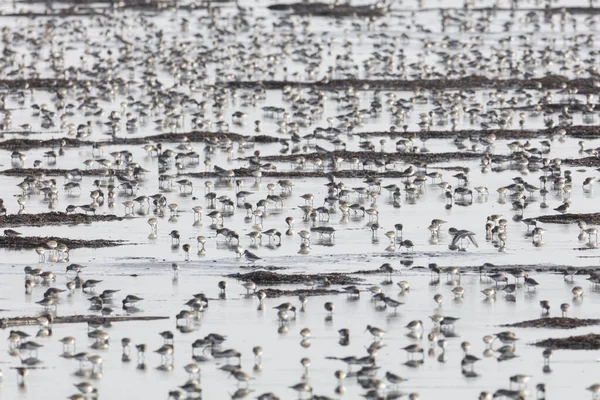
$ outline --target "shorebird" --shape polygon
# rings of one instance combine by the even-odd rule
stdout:
[[[592,392],[593,396],[594,399],[598,398],[598,397],[600,394],[600,383],[596,383],[598,384],[593,384],[585,389],[591,392]]]
[[[238,382],[239,383],[243,383],[241,382],[248,384],[249,381],[254,379],[253,377],[238,369],[236,369],[231,372],[231,374]]]
[[[247,282],[242,283],[242,285],[247,291],[248,296],[252,290],[253,293],[256,292],[257,284],[251,281],[249,281]]]
[[[547,300],[541,300],[540,303],[540,307],[542,308],[542,312],[548,314],[549,314],[550,304],[551,303]]]
[[[396,386],[402,383],[407,381],[408,380],[404,378],[387,371],[385,375],[385,379],[393,385]]]
[[[122,301],[123,306],[128,305],[126,304],[131,304],[144,300],[143,298],[133,295],[127,295]]]
[[[262,259],[253,253],[248,251],[249,250],[244,250],[243,254],[248,261],[252,264],[253,264],[257,261]]]
[[[537,238],[537,242],[542,242],[543,236],[546,231],[545,229],[540,227],[537,227],[533,229],[532,234],[532,242],[535,243]]]
[[[562,313],[562,317],[565,318],[570,308],[570,305],[567,303],[562,303],[560,306],[561,311]]]
[[[364,332],[369,331],[374,338],[374,340],[381,340],[385,334],[385,331],[379,328],[369,325],[368,324]]]
[[[169,234],[172,240],[172,245],[179,245],[180,241],[180,234],[178,230],[172,230]]]
[[[536,287],[540,284],[534,279],[529,277],[527,273],[525,273],[524,276],[524,283],[527,287],[529,291],[530,288],[534,288],[535,291]]]
[[[402,348],[402,349],[406,351],[408,355],[409,359],[412,359],[413,354],[417,353],[421,353],[424,357],[424,349],[418,344],[412,344]]]
[[[452,241],[449,247],[452,251],[457,249],[464,252],[467,248],[469,243],[473,243],[474,247],[479,247],[475,239],[475,233],[467,230],[458,230],[455,228],[450,228],[449,232],[453,237]]]
[[[464,288],[460,286],[458,286],[454,288],[453,287],[452,291],[456,299],[457,298],[461,298],[464,296],[464,292],[465,292]]]
[[[161,364],[166,365],[170,360],[173,364],[173,360],[174,348],[172,344],[164,344],[164,345],[159,348],[160,349],[155,350],[155,353],[159,354],[161,357]]]
[[[260,365],[261,364],[263,351],[262,347],[258,346],[254,346],[252,350],[255,357],[255,363],[256,365]]]
[[[72,348],[73,353],[75,350],[75,345],[76,341],[74,337],[70,336],[67,336],[63,338],[59,341],[63,344],[63,352],[67,353]]]
[[[404,247],[405,249],[406,247],[408,253],[409,249],[411,252],[414,252],[414,245],[412,241],[410,240],[402,240],[404,241],[400,242],[400,248]]]

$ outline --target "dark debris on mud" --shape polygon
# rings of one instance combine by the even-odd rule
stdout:
[[[361,5],[339,4],[315,2],[300,2],[302,3],[279,4],[274,4],[267,7],[273,11],[289,11],[297,15],[304,15],[328,17],[381,17],[387,15],[387,9],[374,5]]]
[[[108,324],[114,322],[139,321],[148,321],[168,319],[170,317],[162,316],[115,316],[99,317],[96,315],[73,315],[69,316],[56,316],[53,320],[53,324],[84,323],[95,321],[101,322],[103,324]],[[0,328],[5,329],[11,327],[33,325],[37,325],[39,316],[25,316],[19,317],[4,318],[0,319]]]
[[[48,213],[28,214],[12,214],[4,216],[0,216],[0,226],[5,227],[32,226],[65,225],[89,224],[93,222],[122,221],[125,218],[110,214],[104,215],[88,215],[81,213],[72,213],[68,214],[63,212],[46,212]]]
[[[534,346],[552,349],[571,350],[596,350],[600,349],[600,334],[586,334],[588,335],[573,336],[565,338],[551,338],[533,343]]]
[[[227,275],[228,278],[232,278],[244,281],[251,281],[260,285],[285,284],[301,284],[309,280],[313,280],[313,281],[327,278],[331,284],[344,285],[354,284],[361,281],[357,278],[350,277],[345,274],[338,273],[320,274],[279,274],[267,271],[254,271],[247,273],[236,273]]]
[[[526,328],[543,328],[566,329],[571,329],[588,326],[596,325],[600,325],[600,319],[585,319],[573,318],[551,317],[546,318],[541,318],[533,320],[529,320],[511,324],[500,325],[503,327]]]
[[[567,214],[549,215],[545,215],[533,218],[534,220],[545,223],[568,224],[572,223],[576,223],[581,220],[588,224],[593,225],[600,224],[600,213],[565,213]]]
[[[0,248],[19,249],[34,249],[38,247],[47,247],[47,242],[53,240],[59,243],[65,244],[69,249],[86,248],[100,248],[120,246],[126,244],[126,242],[122,240],[115,240],[95,239],[89,240],[52,237],[26,236],[18,236],[14,237],[6,236],[0,236]]]

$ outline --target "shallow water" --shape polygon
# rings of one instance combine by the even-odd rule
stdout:
[[[43,128],[32,106],[43,104],[56,111],[56,93],[44,90],[6,92],[5,108],[11,110],[12,124],[3,138],[50,139],[76,136],[68,127],[91,122],[91,133],[83,140],[108,142],[101,155],[87,147],[68,148],[52,163],[43,156],[49,147],[27,150],[23,166],[11,162],[11,151],[0,150],[1,169],[32,166],[34,160],[42,160],[41,168],[85,169],[84,160],[113,157],[109,153],[126,149],[147,173],[135,195],[163,194],[180,208],[179,217],[157,214],[152,207],[137,208],[125,220],[73,226],[15,227],[22,235],[124,240],[126,245],[110,248],[70,250],[70,261],[86,265],[81,278],[102,280],[98,290],[120,289],[113,306],[116,315],[126,315],[119,302],[127,293],[142,297],[140,316],[170,316],[168,320],[113,323],[109,349],[94,351],[85,324],[55,324],[52,337],[39,339],[42,368],[31,370],[25,385],[19,386],[13,368],[21,364],[3,341],[1,396],[11,399],[64,398],[76,392],[78,361],[62,358],[62,336],[75,336],[78,350],[101,355],[105,362],[102,376],[89,377],[102,398],[122,398],[125,387],[136,397],[164,398],[189,378],[182,367],[192,361],[191,343],[213,332],[228,336],[222,347],[240,350],[242,370],[253,376],[250,399],[270,390],[284,399],[297,397],[289,387],[305,379],[317,394],[354,400],[366,392],[353,377],[343,381],[344,395],[336,393],[335,370],[347,370],[345,363],[325,357],[365,356],[372,337],[365,330],[367,323],[387,331],[377,357],[379,380],[388,370],[409,380],[396,388],[406,393],[419,392],[422,398],[476,398],[480,392],[510,387],[508,378],[517,373],[531,375],[528,398],[535,398],[535,384],[545,382],[549,399],[586,396],[585,387],[595,383],[598,351],[554,351],[550,373],[543,373],[542,349],[529,345],[539,340],[594,332],[594,327],[563,330],[510,328],[517,334],[516,359],[502,362],[484,355],[483,336],[508,329],[498,325],[541,317],[540,300],[551,301],[551,316],[560,316],[559,304],[570,303],[569,317],[594,318],[600,295],[580,275],[568,282],[553,269],[566,266],[596,267],[599,250],[580,234],[577,224],[539,224],[548,231],[536,245],[508,199],[500,199],[495,190],[518,176],[539,187],[540,170],[484,169],[479,158],[430,163],[426,172],[440,171],[444,180],[456,187],[456,167],[470,167],[469,188],[486,185],[491,193],[447,207],[442,189],[428,179],[416,200],[403,197],[398,208],[384,188],[374,202],[351,193],[347,201],[378,209],[380,229],[372,234],[369,217],[351,214],[346,217],[335,207],[328,221],[303,220],[300,194],[314,193],[316,208],[328,194],[324,178],[293,178],[294,188],[279,209],[269,204],[260,227],[239,208],[224,218],[224,226],[240,234],[239,245],[261,257],[255,267],[284,267],[283,273],[323,273],[374,270],[387,261],[396,269],[392,285],[383,285],[384,275],[359,275],[360,300],[341,295],[310,296],[307,308],[282,328],[273,307],[288,301],[298,305],[298,298],[266,299],[262,310],[256,297],[247,297],[240,281],[223,277],[234,272],[249,272],[247,260],[236,257],[236,243],[227,243],[211,223],[203,179],[192,178],[194,193],[182,194],[176,184],[168,190],[160,189],[157,159],[138,146],[108,144],[113,137],[145,137],[168,132],[178,133],[201,129],[191,122],[198,109],[187,104],[174,111],[183,115],[178,125],[160,126],[154,121],[167,118],[159,106],[144,119],[132,99],[149,102],[148,87],[140,87],[144,71],[153,70],[162,85],[209,103],[203,118],[214,123],[221,117],[235,133],[251,136],[257,133],[289,140],[292,132],[278,128],[282,118],[268,117],[261,107],[277,105],[293,115],[292,102],[279,90],[268,90],[252,104],[241,98],[254,93],[252,89],[237,89],[224,110],[214,110],[206,85],[225,85],[227,81],[266,80],[313,81],[346,77],[335,58],[346,53],[357,67],[355,77],[367,79],[396,78],[402,62],[407,65],[407,79],[430,78],[409,65],[418,61],[451,78],[454,70],[491,77],[510,78],[509,72],[469,65],[477,56],[458,47],[439,47],[445,36],[478,49],[483,57],[495,57],[499,49],[514,51],[510,59],[520,61],[526,48],[517,36],[527,35],[533,53],[548,47],[565,51],[595,30],[596,15],[576,14],[577,30],[568,22],[561,31],[558,14],[545,23],[539,10],[540,28],[536,32],[524,9],[508,12],[509,2],[497,2],[502,11],[490,15],[487,29],[476,29],[486,12],[462,13],[462,2],[393,5],[391,13],[369,24],[363,19],[284,16],[266,9],[267,1],[242,4],[251,28],[235,31],[237,7],[224,2],[212,28],[206,22],[206,10],[149,12],[127,10],[114,15],[117,25],[87,17],[57,18],[53,31],[63,43],[43,43],[37,59],[32,44],[11,45],[24,64],[34,61],[40,77],[56,77],[47,56],[64,50],[63,68],[81,65],[89,71],[98,60],[89,52],[127,51],[115,33],[129,41],[141,61],[144,41],[154,50],[156,43],[145,34],[161,29],[166,44],[157,59],[158,69],[116,62],[112,76],[135,81],[127,90],[117,89],[111,97],[94,88],[91,94],[79,88],[65,93],[65,103],[80,106],[82,97],[94,95],[102,116],[85,115],[85,110],[74,108],[61,124],[59,109],[51,127]],[[356,90],[354,102],[339,100],[352,91],[324,92],[323,113],[297,130],[300,137],[327,126],[341,127],[346,114],[353,109],[367,109],[375,99],[383,103],[382,113],[365,117],[350,133],[338,135],[349,151],[360,151],[360,132],[419,131],[420,116],[439,106],[439,96],[426,93],[427,103],[415,103],[403,122],[391,117],[387,96],[408,100],[416,95],[411,91]],[[34,250],[1,250],[0,318],[40,314],[39,302],[46,288],[38,284],[30,295],[23,292],[23,268],[28,265],[57,273],[56,287],[62,288],[74,275],[64,276],[66,263],[39,262]],[[598,175],[596,169],[564,165],[574,177],[570,196],[551,190],[544,200],[538,192],[528,198],[523,218],[551,214],[568,196],[573,214],[597,212],[596,190],[581,187],[585,177]],[[278,143],[251,144],[245,149],[233,143],[230,155],[222,147],[205,153],[205,143],[190,143],[200,155],[200,164],[184,164],[180,175],[207,171],[204,160],[227,169],[248,167],[247,157],[259,149],[262,157],[293,153]],[[499,291],[496,301],[486,301],[480,291],[494,285],[467,267],[478,267],[487,262],[500,266],[524,266],[540,285],[535,291],[520,286],[513,302]],[[509,140],[499,138],[487,150],[474,136],[457,146],[450,120],[434,118],[431,129],[448,131],[448,138],[413,141],[419,152],[472,152],[510,155]],[[427,334],[434,329],[429,317],[436,313],[460,318],[448,342],[446,362],[439,362],[440,348],[435,348],[416,369],[406,365],[405,346],[415,342],[428,349]],[[65,209],[69,205],[89,204],[96,177],[86,177],[72,195],[63,190],[64,177],[54,175],[59,189],[58,201],[52,206],[37,193],[29,193],[23,212],[34,213]],[[501,104],[494,89],[479,89],[472,92],[449,90],[444,94],[465,95],[467,105],[501,113],[511,97],[520,108],[540,101],[541,92],[506,90]],[[225,362],[210,358],[200,364],[203,398],[225,399],[237,389],[235,380],[220,368]],[[554,53],[548,65],[526,66],[535,77],[553,73],[575,79],[578,63],[595,56],[595,45],[582,45],[567,62]],[[186,61],[215,46],[194,68],[207,77],[194,79],[194,89],[167,63],[178,57],[167,52],[185,42],[192,48]],[[545,158],[583,158],[578,137],[531,138],[532,147],[541,148],[541,140],[552,141]],[[175,316],[195,292],[209,296],[209,307],[189,325],[191,332],[178,333]],[[89,308],[88,295],[80,291],[60,297],[57,316],[99,314]],[[0,193],[9,214],[18,213],[21,177],[0,175]],[[152,352],[163,344],[158,331],[175,331],[175,354],[173,371],[159,371],[160,356]],[[490,214],[501,214],[508,222],[506,247],[485,238],[485,220]],[[268,186],[280,178],[240,178],[252,204],[270,194]],[[134,347],[128,364],[121,361],[120,338],[148,344],[145,369],[138,368]],[[465,252],[450,251],[450,226],[475,232],[478,246],[471,245]],[[319,225],[335,228],[335,240],[320,239],[314,232],[308,254],[300,254],[300,231]],[[404,303],[396,312],[375,307],[366,288],[381,283],[385,294]],[[41,31],[44,18],[11,17],[0,20],[15,32]],[[470,341],[472,354],[483,359],[476,364],[477,379],[461,375],[462,341]],[[366,136],[381,157],[395,153],[398,136],[376,134]],[[113,136],[105,124],[111,111],[141,119],[138,128],[127,131],[123,120]],[[432,281],[427,264],[465,268],[460,284],[442,274],[438,282]],[[373,53],[393,44],[403,49],[404,60],[396,49],[391,74],[373,59]],[[462,33],[452,23],[442,32],[439,8],[447,8],[475,28]],[[281,245],[264,237],[261,245],[253,244],[245,234],[272,228],[282,231]],[[97,213],[125,215],[123,202],[133,197],[117,189],[114,208],[102,204]],[[326,139],[299,142],[293,154],[313,153],[316,145],[331,151],[335,147]],[[411,253],[384,235],[402,222],[404,238],[415,243]],[[544,113],[524,111],[524,129],[544,129]],[[482,121],[460,113],[454,130],[482,130]],[[552,103],[588,102],[584,94],[567,95],[551,88]],[[236,198],[234,183],[211,178],[217,194]],[[407,337],[406,323],[422,319],[425,328],[421,339]],[[322,56],[312,76],[307,76],[308,55],[318,50],[315,43],[322,44]],[[169,233],[175,229],[181,233],[181,244],[191,244],[190,261],[185,261],[182,246],[172,246]],[[255,36],[264,38],[275,35],[255,50],[259,60],[249,65],[251,44]],[[441,52],[465,55],[460,64],[439,64]],[[431,236],[427,228],[434,217],[447,221],[438,236]],[[300,170],[296,163],[273,161],[279,172]],[[300,329],[311,328],[310,347],[301,347]],[[263,347],[262,367],[254,367],[253,346]],[[573,125],[597,124],[577,112],[573,112]],[[350,344],[341,346],[337,330],[350,328]],[[362,179],[337,179],[350,188],[366,187]],[[224,279],[229,283],[226,299],[219,299],[217,283]],[[158,235],[152,238],[147,219],[158,216]],[[520,111],[515,111],[506,129],[519,129]],[[578,285],[586,291],[582,300],[572,299],[571,288]],[[459,284],[465,289],[464,298],[454,300],[451,290]],[[204,206],[202,221],[194,223],[193,206]],[[294,88],[298,98],[315,98],[309,89]],[[246,113],[243,124],[236,124],[230,115],[237,110]],[[294,28],[269,28],[286,19],[296,24]],[[401,294],[396,281],[408,280],[411,290]],[[197,236],[206,236],[205,253],[198,253]],[[330,320],[322,304],[334,301],[335,310]],[[240,53],[237,43],[244,43],[247,52],[234,61],[229,56]],[[431,300],[437,292],[445,297],[441,309]],[[387,168],[401,171],[409,166],[400,160]],[[312,363],[306,376],[300,358],[309,357]],[[276,285],[277,289],[306,289],[304,285]],[[596,148],[599,139],[584,140],[585,148]],[[172,262],[182,266],[177,280],[173,277]],[[381,38],[381,32],[393,38],[407,32],[408,40]],[[400,179],[383,178],[382,185],[403,183]],[[295,217],[294,227],[289,232],[284,218]],[[44,7],[23,4],[19,7],[38,12]],[[192,22],[188,32],[182,30],[183,17]],[[164,148],[176,151],[178,143],[164,142]],[[507,20],[515,23],[509,34],[503,30]],[[496,2],[476,2],[477,7],[490,7]],[[255,120],[261,120],[261,132],[255,132]],[[32,76],[30,72],[18,72],[16,78]],[[530,1],[521,7],[544,7]],[[37,327],[21,327],[31,335]],[[558,123],[558,112],[547,117]],[[552,6],[575,6],[571,1]],[[172,164],[166,173],[178,174]],[[396,389],[390,384],[379,393]],[[31,132],[19,125],[31,123]],[[314,171],[308,162],[302,171]],[[339,168],[353,169],[348,162]],[[1,10],[14,12],[8,4]],[[375,67],[365,70],[365,61]]]

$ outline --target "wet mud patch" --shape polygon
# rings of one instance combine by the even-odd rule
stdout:
[[[70,250],[80,248],[98,248],[113,247],[127,244],[127,242],[123,240],[117,240],[95,239],[89,240],[52,237],[26,236],[18,236],[14,237],[6,236],[0,236],[0,248],[17,249],[34,249],[38,247],[47,248],[47,243],[52,240],[66,245]]]
[[[553,349],[576,350],[595,350],[600,349],[600,335],[596,334],[586,334],[588,335],[573,336],[565,338],[551,338],[533,343],[534,346]]]
[[[571,329],[588,326],[596,325],[600,325],[600,319],[583,319],[573,318],[551,317],[546,318],[542,318],[510,324],[501,325],[502,327],[525,328],[539,328],[562,329]]]
[[[292,296],[306,295],[307,296],[320,296],[331,295],[344,294],[346,293],[337,290],[323,289],[307,289],[287,290],[283,290],[271,288],[262,289],[266,294],[268,298],[274,298],[287,296],[291,297]]]
[[[360,279],[347,276],[346,274],[337,273],[323,274],[282,274],[266,271],[253,271],[255,272],[230,274],[226,277],[246,281],[251,281],[260,285],[287,284],[301,284],[311,280],[316,282],[327,278],[330,284],[343,285],[355,284],[361,280]]]
[[[549,215],[545,215],[533,218],[534,220],[545,223],[568,224],[572,223],[576,223],[581,220],[591,225],[600,224],[600,213],[565,213],[567,214]]]
[[[289,11],[297,15],[332,17],[381,17],[386,15],[388,9],[372,5],[361,5],[339,4],[315,2],[301,2],[303,3],[280,4],[268,5],[268,9],[275,11]]]
[[[0,226],[5,227],[31,226],[66,225],[90,224],[94,222],[121,221],[125,218],[114,215],[88,215],[81,213],[73,213],[69,214],[62,212],[47,212],[49,213],[29,214],[13,214],[5,216],[0,216]]]
[[[99,317],[96,315],[73,315],[69,316],[58,316],[53,319],[53,324],[89,323],[95,321],[100,322],[103,324],[108,324],[114,322],[141,321],[148,321],[169,319],[169,317],[163,316],[123,316]],[[5,329],[11,327],[33,325],[37,325],[39,316],[25,316],[19,317],[4,318],[0,319],[0,328]]]

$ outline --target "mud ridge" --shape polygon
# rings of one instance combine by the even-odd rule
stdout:
[[[497,129],[477,130],[473,129],[459,130],[442,130],[412,131],[402,132],[396,131],[360,132],[364,136],[388,136],[392,139],[405,138],[414,135],[421,139],[451,139],[457,137],[466,140],[475,137],[480,137],[494,134],[497,139],[513,139],[518,140],[522,139],[548,137],[558,134],[561,129],[569,136],[576,138],[595,138],[600,137],[600,132],[595,125],[572,125],[574,126],[535,130],[513,129]]]
[[[543,328],[566,329],[572,329],[580,327],[596,325],[600,325],[600,319],[583,319],[573,318],[551,317],[546,318],[542,318],[510,324],[500,325],[503,327],[526,328]]]
[[[469,152],[422,153],[404,153],[400,152],[394,153],[377,153],[365,151],[349,151],[339,150],[337,151],[329,151],[326,153],[319,152],[298,154],[265,156],[261,158],[270,161],[290,162],[294,161],[300,157],[304,157],[307,160],[322,159],[326,160],[334,157],[338,157],[346,160],[357,157],[360,160],[374,160],[385,159],[391,161],[419,162],[432,163],[446,161],[451,159],[458,160],[476,159],[482,157],[482,154]],[[395,171],[385,171],[393,173]]]
[[[381,17],[387,14],[387,8],[378,7],[375,5],[356,5],[342,4],[336,5],[332,3],[310,2],[301,2],[303,3],[279,4],[268,5],[268,9],[275,11],[289,11],[297,15],[304,15],[341,18],[342,17]]]
[[[240,273],[230,274],[225,277],[246,281],[251,281],[260,285],[287,284],[302,284],[309,280],[318,281],[326,278],[331,284],[344,285],[354,284],[360,281],[360,279],[351,277],[341,273],[319,274],[279,274],[267,271],[255,271],[247,273]]]
[[[441,78],[437,79],[414,79],[410,80],[400,79],[344,79],[313,81],[240,81],[227,83],[231,87],[250,88],[258,86],[268,89],[281,89],[287,86],[310,88],[325,90],[344,90],[350,86],[357,90],[414,90],[418,88],[428,90],[449,90],[454,89],[458,90],[475,89],[502,89],[523,88],[533,90],[562,89],[564,83],[571,88],[577,88],[579,94],[600,93],[600,88],[597,82],[600,80],[593,78],[586,78],[570,79],[566,77],[557,75],[547,75],[543,77],[527,79],[501,79],[473,75],[464,77],[452,79]]]
[[[58,316],[53,318],[53,324],[87,323],[94,321],[99,321],[103,323],[134,321],[148,321],[168,319],[170,317],[162,316],[114,316],[100,317],[96,315],[73,315],[69,316]],[[13,317],[0,319],[0,328],[5,329],[11,327],[33,325],[37,325],[39,316],[35,316],[29,317],[25,316],[23,317]]]
[[[378,269],[370,270],[360,270],[351,272],[348,274],[357,275],[387,275],[387,274],[383,272],[377,268]]]
[[[98,248],[113,247],[128,244],[123,240],[117,240],[95,239],[90,240],[53,237],[25,236],[18,236],[14,237],[4,236],[0,236],[0,248],[17,249],[34,249],[38,247],[47,248],[47,242],[53,240],[59,243],[65,244],[70,250],[80,248]]]
[[[289,297],[302,295],[311,296],[315,296],[334,295],[346,293],[337,290],[321,289],[320,288],[314,289],[283,290],[271,288],[266,288],[262,289],[266,294],[268,298],[274,298],[287,296]]]
[[[88,141],[70,138],[48,139],[49,140],[15,138],[0,142],[0,149],[11,150],[26,150],[47,147],[55,148],[58,147],[78,147],[91,146],[96,143],[108,145],[142,145],[154,142],[180,142],[185,138],[192,142],[203,142],[208,140],[221,139],[225,138],[237,142],[244,140],[256,143],[274,143],[279,141],[279,138],[264,135],[246,136],[231,132],[190,131],[183,133],[166,133],[141,137],[113,137],[111,140],[99,142]]]
[[[599,167],[600,167],[600,158],[596,157],[590,157],[587,157],[575,159],[565,159],[563,160],[563,164],[571,166],[590,167],[594,168]]]
[[[38,79],[32,78],[26,79],[0,79],[0,90],[15,90],[38,89],[43,89],[54,90],[60,88],[71,88],[75,86],[83,86],[87,84],[87,81],[71,79],[61,79],[39,78]],[[0,14],[0,16],[10,16],[7,14]],[[16,14],[20,16],[24,14]]]
[[[390,170],[382,172],[378,172],[374,170],[339,170],[335,171],[323,170],[312,171],[297,170],[293,171],[262,171],[262,178],[324,178],[332,175],[337,178],[364,178],[368,176],[375,176],[385,178],[402,178],[403,176],[401,171]],[[222,176],[214,172],[195,172],[193,173],[180,173],[179,176],[184,176],[203,179],[210,178],[218,178]],[[253,177],[253,171],[245,168],[233,169],[235,177]]]
[[[51,176],[63,176],[74,170],[72,169],[55,169],[47,168],[41,169],[37,168],[13,168],[9,169],[0,171],[0,175],[13,176],[34,176],[38,175]],[[99,176],[104,175],[106,170],[102,169],[79,169],[78,171],[84,176]]]
[[[553,349],[576,350],[596,350],[600,349],[600,335],[596,334],[586,334],[588,335],[573,336],[565,338],[551,338],[533,343],[534,346]]]
[[[572,223],[576,223],[581,220],[588,224],[593,225],[600,224],[600,213],[565,213],[567,214],[549,215],[545,215],[533,218],[534,220],[545,223],[568,224]]]
[[[28,214],[12,214],[4,216],[0,216],[0,226],[5,227],[31,226],[66,225],[90,224],[94,222],[121,221],[125,218],[110,214],[104,215],[87,215],[83,213],[72,213],[68,214],[64,212],[46,212],[48,213]]]

